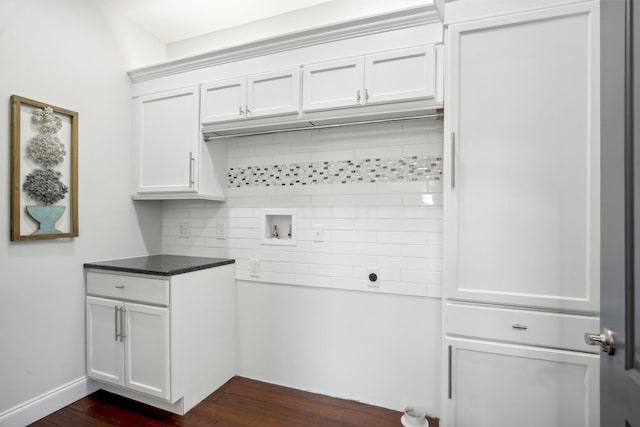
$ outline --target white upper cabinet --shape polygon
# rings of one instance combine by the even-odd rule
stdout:
[[[196,192],[198,188],[197,173],[197,157],[199,153],[199,94],[198,87],[190,87],[141,97],[135,100],[137,153],[139,165],[137,187],[138,193],[177,192]]]
[[[203,123],[222,121],[237,120],[245,117],[244,109],[246,105],[246,77],[241,77],[202,85],[201,92],[201,119]]]
[[[364,100],[368,104],[417,99],[427,99],[436,97],[435,45],[424,46],[365,56]]]
[[[304,66],[303,71],[303,111],[309,111],[354,106],[362,103],[363,95],[364,57],[357,57]]]
[[[198,85],[180,89],[167,91],[140,97],[134,100],[135,110],[134,127],[136,132],[134,136],[137,172],[137,191],[132,197],[139,200],[144,199],[164,200],[169,199],[193,199],[224,200],[226,196],[227,180],[227,147],[224,141],[204,143],[201,135],[199,115],[200,109],[200,90]]]
[[[300,109],[300,69],[297,67],[285,70],[253,75],[247,77],[247,105],[245,109],[245,113],[247,117],[260,117],[287,114],[297,114]]]
[[[263,117],[299,113],[300,71],[298,67],[288,69],[236,78],[222,81],[203,84],[201,88],[201,109],[202,123],[208,123],[238,120],[256,117]]]
[[[402,101],[434,98],[436,94],[436,58],[434,45],[422,46],[304,66],[303,71],[303,111],[308,112],[345,107]]]
[[[598,312],[599,305],[599,108],[597,6],[588,3],[509,15],[449,26],[450,89],[447,102],[449,135],[445,138],[445,153],[449,154],[445,168],[447,214],[446,227],[446,297],[453,299],[556,309]]]

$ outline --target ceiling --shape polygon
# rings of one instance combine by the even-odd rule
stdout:
[[[263,19],[324,3],[341,0],[178,0],[102,0],[110,7],[166,44]]]

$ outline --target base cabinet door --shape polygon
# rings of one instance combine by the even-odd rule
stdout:
[[[170,399],[170,391],[169,382],[170,378],[169,319],[168,308],[159,307],[130,303],[125,303],[125,344],[126,376],[125,387],[148,394],[165,399]]]
[[[599,425],[599,400],[598,355],[584,353],[461,339],[448,339],[449,351],[449,378],[446,407],[446,425],[462,427],[535,427],[546,426],[569,427],[591,427]]]
[[[118,334],[120,326],[120,311],[125,305],[121,302],[108,299],[93,297],[86,297],[87,367],[88,376],[103,381],[118,385],[124,385],[124,345]]]

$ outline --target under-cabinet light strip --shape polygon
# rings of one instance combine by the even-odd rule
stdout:
[[[444,113],[440,112],[436,112],[436,113],[403,117],[367,120],[355,122],[343,123],[316,125],[287,129],[279,129],[260,131],[226,135],[205,135],[203,139],[207,142],[214,139],[261,135],[308,130],[332,128],[344,127],[356,125],[360,125],[381,123],[394,122],[418,119],[440,119],[444,118]]]

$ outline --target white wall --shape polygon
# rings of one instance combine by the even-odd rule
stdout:
[[[251,185],[229,188],[227,202],[169,201],[163,203],[163,253],[235,258],[237,262],[240,360],[239,375],[401,410],[408,402],[423,405],[434,414],[439,413],[441,311],[442,229],[441,180],[421,178],[413,182],[397,176],[392,181],[275,186]],[[227,139],[231,176],[241,169],[277,165],[302,165],[326,161],[329,166],[340,160],[385,159],[442,156],[442,121],[412,120],[400,122]],[[296,246],[274,246],[262,244],[261,216],[264,207],[293,209],[297,213]],[[379,288],[370,288],[367,279],[369,267],[379,267]],[[315,242],[312,233],[313,224],[324,224],[324,242]],[[252,277],[249,270],[249,259],[260,259],[260,277]],[[189,238],[179,236],[179,223],[189,224],[191,234]],[[216,239],[216,226],[221,223],[227,231],[227,239]],[[423,193],[433,196],[433,205],[423,204]]]
[[[238,281],[240,375],[333,396],[360,401],[401,411],[408,404],[418,404],[425,407],[431,415],[438,415],[440,406],[440,359],[441,311],[439,299],[369,293]]]
[[[0,53],[2,60],[0,71],[0,113],[4,143],[0,155],[4,173],[0,174],[0,190],[4,208],[0,210],[0,290],[0,425],[19,425],[31,420],[31,416],[38,413],[37,405],[27,405],[30,401],[67,385],[66,390],[81,386],[85,374],[84,301],[84,282],[82,264],[87,261],[142,255],[160,251],[160,204],[133,204],[130,198],[131,86],[126,72],[135,62],[135,52],[158,52],[156,62],[162,60],[162,48],[157,41],[130,28],[128,24],[105,14],[98,0],[4,0],[0,5]],[[74,239],[19,242],[9,242],[9,165],[10,117],[9,98],[12,93],[79,112],[79,237]],[[129,52],[119,49],[127,34],[136,34],[135,39],[128,39]]]

